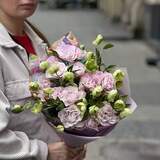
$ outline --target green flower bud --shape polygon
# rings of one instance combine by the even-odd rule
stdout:
[[[118,94],[118,91],[116,90],[112,90],[108,92],[107,98],[108,102],[114,102]]]
[[[29,85],[29,89],[32,91],[38,91],[40,87],[38,83],[39,82],[34,81],[36,82],[30,82]]]
[[[39,66],[42,71],[46,70],[49,66],[49,63],[46,61],[42,61],[44,62],[41,62]]]
[[[10,110],[14,113],[19,113],[25,110],[23,108],[21,105],[14,105],[14,107]]]
[[[63,125],[58,125],[56,128],[57,131],[60,132],[64,132],[64,128],[65,129]]]
[[[53,88],[44,88],[43,91],[45,94],[49,95],[53,93]]]
[[[98,34],[96,38],[93,42],[93,45],[97,46],[97,45],[101,44],[101,43],[104,39],[104,38],[100,33],[99,36]]]
[[[125,107],[124,112],[123,110],[120,114],[120,118],[122,119],[132,114],[133,112],[130,110],[132,109],[126,108]]]
[[[116,87],[117,89],[122,87],[123,85],[123,81],[117,81],[116,83]]]
[[[71,72],[68,71],[64,73],[64,80],[66,81],[73,82],[74,80],[74,74],[75,73]]]
[[[92,105],[94,106],[89,107],[89,114],[92,115],[96,115],[99,110],[99,109],[96,105]]]
[[[118,112],[120,112],[124,110],[126,106],[123,100],[117,100],[114,104],[113,108]]]
[[[47,73],[51,74],[52,75],[56,73],[56,71],[57,73],[59,69],[58,65],[52,64],[54,65],[52,65],[47,69]]]
[[[82,43],[80,46],[80,49],[84,50],[85,48],[85,47]]]
[[[122,70],[118,69],[119,70],[114,71],[113,76],[114,77],[116,81],[123,81],[123,80],[125,76],[125,74]]]
[[[90,71],[95,71],[99,68],[98,67],[96,60],[92,59],[88,60],[87,60],[85,64],[86,68]]]
[[[35,103],[32,109],[31,108],[31,112],[35,113],[36,114],[41,112],[43,108],[43,104],[40,100],[39,102]]]
[[[91,95],[95,97],[99,97],[101,94],[103,90],[104,89],[100,86],[98,86],[94,88],[91,94]]]
[[[87,60],[94,59],[95,59],[95,56],[93,52],[92,51],[88,51],[90,52],[87,52],[87,57],[86,55]]]
[[[81,112],[85,113],[85,112],[87,108],[86,109],[86,104],[83,102],[79,102],[76,104],[78,108],[79,108]]]

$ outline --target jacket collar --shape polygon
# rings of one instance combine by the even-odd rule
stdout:
[[[3,24],[1,22],[0,25],[0,46],[6,47],[9,48],[15,47],[19,47],[19,45],[15,42],[14,41],[10,36],[7,30]],[[28,25],[25,21],[25,31],[32,41],[36,41],[37,44],[42,44],[44,41],[38,36],[37,35],[29,25],[29,23]]]

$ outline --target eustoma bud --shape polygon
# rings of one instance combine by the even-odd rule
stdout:
[[[39,82],[34,81],[36,82],[30,82],[29,85],[29,89],[32,91],[38,91],[40,87],[38,83]]]
[[[101,43],[104,39],[104,37],[100,34],[99,35],[98,34],[96,38],[93,42],[93,45],[98,46],[100,43],[101,45]]]
[[[132,113],[131,109],[127,108],[125,108],[124,111],[123,110],[120,114],[120,118],[122,119],[132,114]]]
[[[120,112],[124,110],[126,106],[123,100],[117,100],[114,104],[113,108],[118,112]]]
[[[56,128],[57,131],[60,132],[64,132],[64,126],[62,125],[58,125]]]
[[[41,62],[39,66],[42,71],[46,71],[44,70],[48,69],[49,65],[50,64],[46,61],[42,61],[44,62]]]
[[[74,80],[74,73],[72,72],[68,72],[70,71],[64,73],[64,80],[66,81],[73,82]]]
[[[125,74],[122,70],[118,69],[119,70],[114,71],[113,76],[114,77],[116,81],[123,81],[123,80],[125,76]]]
[[[82,113],[85,113],[87,108],[86,109],[86,104],[83,102],[79,102],[76,104],[78,108],[79,108]]]
[[[99,110],[99,109],[100,108],[95,105],[91,106],[89,108],[89,114],[92,115],[96,115]]]
[[[44,94],[49,95],[51,95],[53,92],[53,88],[44,88],[43,90]]]
[[[43,103],[41,101],[37,101],[39,102],[36,102],[31,110],[32,112],[36,114],[41,112],[43,108]]]
[[[108,92],[107,98],[108,102],[114,102],[118,94],[118,91],[116,90],[112,90]]]
[[[93,97],[99,97],[101,94],[103,90],[104,89],[100,86],[98,86],[94,88],[91,94]]]
[[[14,113],[19,113],[23,111],[24,110],[22,106],[20,105],[14,105],[14,107],[10,110]]]
[[[54,64],[53,64],[47,69],[47,73],[51,74],[52,75],[56,73],[56,71],[57,73],[59,69],[58,65]]]

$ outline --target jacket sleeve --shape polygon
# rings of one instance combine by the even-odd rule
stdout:
[[[7,112],[7,108],[10,108],[10,104],[7,98],[4,94],[4,84],[2,72],[0,67],[0,159],[7,160],[24,160],[22,159],[29,160],[33,160],[31,159],[38,160],[47,160],[48,153],[48,149],[47,144],[42,141],[36,139],[32,140],[30,140],[24,132],[14,131],[8,129],[7,126],[9,124],[10,120],[9,113]]]

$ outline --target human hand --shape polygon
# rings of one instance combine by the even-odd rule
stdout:
[[[48,160],[83,160],[85,158],[86,152],[86,146],[84,147],[85,146],[77,148],[72,148],[68,146],[63,142],[59,142],[57,143],[49,144],[48,147]]]

